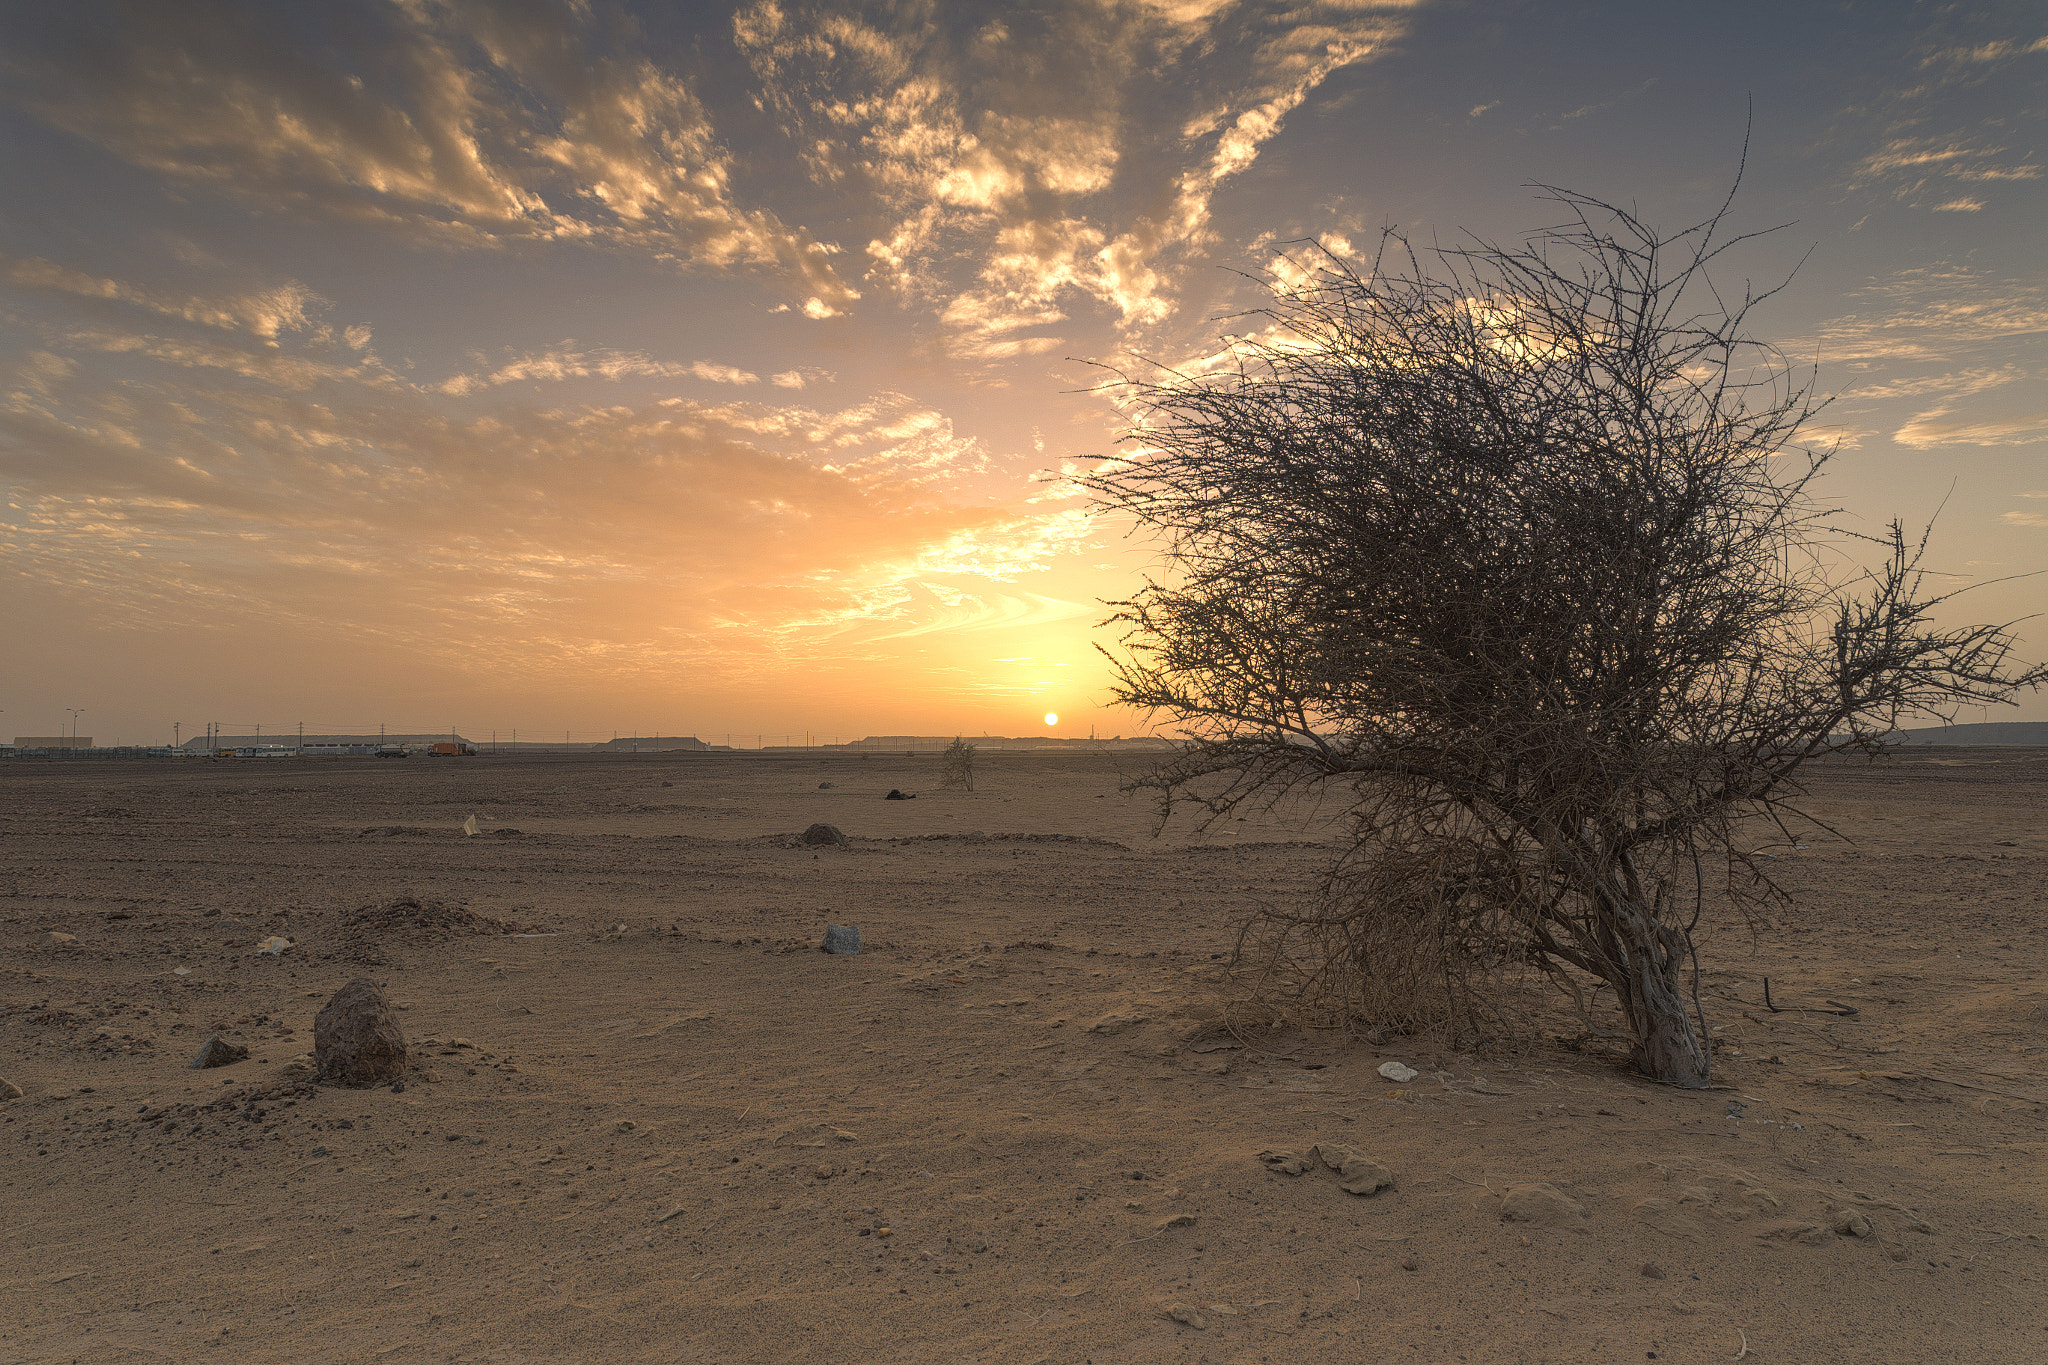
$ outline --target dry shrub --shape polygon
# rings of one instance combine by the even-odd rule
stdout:
[[[1262,907],[1240,926],[1233,972],[1257,1000],[1315,1026],[1339,1028],[1381,1039],[1391,1035],[1423,1035],[1453,1047],[1501,1049],[1533,1041],[1538,1027],[1540,970],[1532,964],[1527,880],[1513,858],[1441,831],[1400,845],[1373,844],[1354,847],[1324,877],[1313,901],[1301,908]]]
[[[965,741],[963,737],[957,737],[941,754],[944,763],[941,780],[942,787],[963,787],[969,791],[973,791],[976,753],[976,746]]]

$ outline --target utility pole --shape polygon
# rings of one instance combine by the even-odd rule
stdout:
[[[181,722],[174,721],[174,749],[179,749],[181,746]]]

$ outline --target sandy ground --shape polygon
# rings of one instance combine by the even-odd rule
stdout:
[[[723,757],[0,765],[0,1073],[26,1093],[0,1106],[0,1361],[1228,1362],[2013,1361],[2048,1360],[2042,1115],[2048,1108],[2048,750],[1962,750],[1822,774],[1811,805],[1855,840],[1782,851],[1801,904],[1755,938],[1723,924],[1706,935],[1704,1001],[1718,1030],[1719,1089],[1677,1093],[1562,1049],[1494,1059],[1277,1029],[1236,1038],[1220,1027],[1233,916],[1311,885],[1329,829],[1276,820],[1151,839],[1149,812],[1116,791],[1130,757],[991,758],[974,793],[936,791],[936,760]],[[293,1073],[324,999],[358,974],[385,983],[424,1068],[403,1090],[311,1088]],[[1322,1164],[1287,1175],[1318,1143],[1351,1147],[1394,1173],[1395,1188],[1359,1198]],[[186,1065],[212,1033],[251,1047],[250,1059],[218,1070]],[[867,950],[831,958],[814,949],[827,922],[859,925]],[[1557,1220],[1506,1220],[1532,1183],[1558,1192]],[[1761,976],[1780,1002],[1852,1004],[1855,1018],[1763,1010]],[[851,846],[810,850],[786,837],[817,820],[841,826]],[[1422,1072],[1404,1086],[1376,1074],[1391,1059]]]

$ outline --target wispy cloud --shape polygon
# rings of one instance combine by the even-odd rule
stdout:
[[[2048,291],[2032,279],[1996,276],[1963,266],[1944,264],[1899,270],[1850,294],[1853,309],[1824,324],[1816,335],[1789,344],[1790,351],[1817,353],[1825,363],[1914,360],[1938,363],[1966,363],[1971,349],[1984,343],[2006,341],[2048,332]]]
[[[1954,409],[1942,407],[1919,414],[1894,434],[1893,440],[1901,445],[1916,448],[1968,445],[1981,446],[2017,445],[2048,441],[2048,410],[1993,416],[1960,415]]]
[[[892,393],[831,410],[761,401],[677,397],[632,405],[542,405],[518,401],[518,380],[707,372],[712,382],[787,394],[732,366],[656,365],[634,352],[571,347],[509,359],[484,373],[460,409],[441,390],[403,383],[332,343],[330,361],[229,336],[184,338],[106,328],[71,330],[0,365],[0,473],[13,503],[0,518],[0,566],[23,582],[61,585],[114,623],[258,622],[348,633],[452,666],[598,677],[688,666],[706,678],[975,620],[1041,620],[1049,602],[1011,586],[1083,545],[1087,521],[1073,507],[1039,507],[1024,494],[990,500],[986,454],[942,412]],[[1009,602],[1040,602],[1020,617]]]
[[[568,342],[555,349],[513,357],[485,371],[454,375],[434,386],[439,392],[453,396],[463,396],[510,384],[558,382],[590,378],[614,381],[635,378],[676,380],[690,378],[722,385],[751,385],[759,382],[759,375],[737,367],[700,360],[687,363],[659,361],[642,352],[601,348],[589,350],[572,349],[575,343]]]
[[[734,193],[732,159],[688,79],[644,56],[636,25],[615,14],[604,22],[583,5],[396,4],[355,9],[308,44],[292,11],[197,0],[175,6],[111,6],[81,1],[12,15],[4,65],[13,98],[42,120],[179,184],[228,193],[266,209],[353,223],[427,243],[481,248],[539,241],[605,244],[701,267],[757,266],[777,272],[814,317],[843,312],[859,294],[832,265],[832,248]]]
[[[1400,34],[1399,5],[1360,6],[1341,0],[1145,3],[1075,0],[1004,12],[965,34],[920,6],[882,12],[848,3],[791,4],[760,0],[735,17],[734,36],[817,184],[872,197],[887,219],[867,245],[870,279],[939,316],[954,355],[983,360],[1042,354],[1063,344],[1046,329],[1063,323],[1075,300],[1093,301],[1127,328],[1158,323],[1173,311],[1179,272],[1208,248],[1214,197],[1253,164],[1289,117],[1333,72],[1367,60]]]
[[[314,325],[312,314],[327,307],[327,301],[295,281],[245,293],[206,297],[183,294],[98,276],[35,257],[17,258],[0,253],[0,278],[18,288],[79,299],[108,301],[215,328],[241,330],[265,339],[273,339],[283,332],[306,331]]]

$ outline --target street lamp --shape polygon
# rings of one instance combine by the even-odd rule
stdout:
[[[69,747],[74,750],[78,747],[77,743],[78,737],[78,718],[86,708],[65,708],[70,712],[72,719],[72,743]]]

